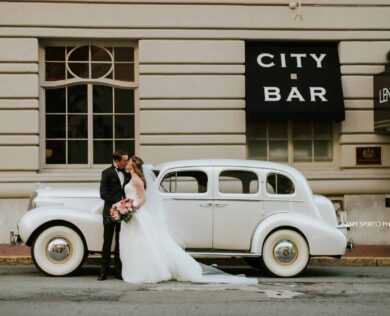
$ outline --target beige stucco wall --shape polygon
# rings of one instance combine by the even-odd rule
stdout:
[[[339,170],[339,181],[350,178],[347,170],[360,169],[363,181],[389,169],[357,167],[354,162],[354,147],[361,145],[381,145],[383,153],[383,167],[389,167],[389,140],[387,136],[373,134],[372,121],[372,82],[374,74],[383,70],[385,61],[384,52],[390,48],[389,29],[390,4],[385,1],[335,1],[331,0],[305,1],[300,12],[303,18],[293,19],[296,10],[291,10],[284,0],[264,0],[226,1],[222,4],[215,1],[199,0],[178,2],[145,0],[131,2],[87,1],[81,4],[70,1],[16,2],[0,1],[1,12],[8,12],[0,21],[0,87],[0,150],[5,158],[13,146],[23,149],[25,157],[19,157],[18,149],[1,161],[0,169],[12,171],[8,178],[15,174],[20,178],[24,175],[15,168],[27,158],[26,170],[39,172],[36,177],[26,176],[26,180],[48,180],[40,163],[38,150],[40,126],[38,115],[39,99],[38,54],[39,40],[60,39],[139,40],[139,127],[137,141],[137,151],[153,163],[175,158],[216,157],[246,158],[245,141],[245,78],[244,41],[248,39],[269,40],[338,40],[341,66],[343,90],[346,98],[346,120],[340,126],[338,161],[331,171]],[[324,184],[327,180],[323,169],[311,175],[320,192],[327,190]],[[77,181],[86,180],[87,175],[77,173]],[[58,180],[64,181],[62,175],[65,171],[57,172]],[[91,172],[98,177],[98,172]],[[376,188],[383,191],[383,186]]]
[[[47,170],[41,163],[39,147],[42,132],[39,72],[39,46],[41,41],[51,40],[64,41],[78,40],[91,42],[100,41],[138,42],[139,74],[136,109],[137,125],[137,153],[147,161],[153,163],[176,159],[201,158],[246,158],[245,93],[245,40],[318,41],[338,41],[347,120],[339,124],[335,165],[323,167],[301,166],[315,192],[336,196],[360,194],[389,194],[390,182],[390,136],[373,133],[373,76],[384,69],[386,51],[390,49],[390,4],[388,0],[305,0],[301,12],[303,18],[293,19],[296,12],[288,7],[288,1],[282,0],[198,0],[156,0],[114,1],[87,0],[80,3],[69,1],[0,1],[0,12],[7,12],[0,17],[0,198],[23,198],[30,194],[36,182],[47,183],[96,185],[102,170]],[[362,145],[368,146],[375,145],[382,146],[383,166],[364,167],[355,165],[355,148]],[[13,204],[7,199],[0,209],[0,213]],[[383,208],[374,211],[386,215]]]

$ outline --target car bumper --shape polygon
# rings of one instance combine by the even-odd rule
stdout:
[[[347,230],[348,231],[350,231],[350,225],[344,223],[342,224],[338,225],[335,227],[344,233],[347,238],[348,236]],[[346,250],[351,251],[354,249],[354,244],[352,238],[349,238],[346,245]]]
[[[15,231],[10,231],[10,244],[13,245],[18,245],[22,243],[22,241],[19,235],[14,232]]]

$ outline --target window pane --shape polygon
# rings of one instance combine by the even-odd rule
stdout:
[[[91,60],[94,61],[112,61],[110,54],[104,49],[100,47],[96,46],[91,46]]]
[[[273,194],[293,194],[295,191],[294,185],[292,181],[287,177],[283,175],[279,174],[272,173],[267,176],[267,178],[266,189],[268,193]]]
[[[94,141],[93,143],[94,149],[93,147],[94,159],[94,164],[108,164],[112,162],[113,145],[112,141]]]
[[[249,141],[248,144],[249,158],[254,159],[267,160],[267,142],[265,141]]]
[[[267,177],[266,189],[268,193],[272,194],[276,194],[277,193],[276,182],[276,174],[269,174]]]
[[[332,142],[330,141],[314,141],[314,157],[315,161],[331,161],[332,159]]]
[[[219,191],[222,193],[245,194],[253,194],[258,192],[258,178],[256,174],[252,172],[248,171],[242,171],[235,170],[231,171],[224,171],[220,173],[219,180]]]
[[[332,134],[331,133],[331,123],[327,122],[313,122],[314,137],[317,138],[331,138]]]
[[[121,141],[116,140],[115,143],[115,150],[119,150],[117,149],[123,150],[128,152],[129,156],[130,157],[135,154],[135,149],[134,140],[119,140]]]
[[[111,68],[111,71],[104,77],[106,78],[113,79],[113,71]]]
[[[45,57],[46,61],[65,61],[65,47],[46,47],[45,50]]]
[[[69,70],[68,68],[67,73],[67,79],[75,78],[75,77]]]
[[[113,136],[113,120],[111,115],[94,115],[93,120],[93,137],[96,138],[112,138]]]
[[[68,60],[71,61],[88,61],[89,59],[89,46],[83,46],[78,48],[77,48],[71,52],[71,53]]]
[[[68,89],[68,112],[73,113],[86,113],[88,112],[87,99],[87,85],[76,85],[74,86],[69,86]]]
[[[295,191],[295,189],[292,181],[287,177],[283,175],[279,174],[277,174],[277,194],[293,194]]]
[[[65,141],[46,141],[46,163],[49,164],[64,164],[66,163],[65,156]]]
[[[288,142],[286,141],[269,141],[269,160],[272,161],[288,161]]]
[[[88,138],[87,115],[69,115],[68,118],[68,138]]]
[[[65,115],[46,115],[46,138],[65,138]]]
[[[270,138],[287,138],[287,122],[285,121],[270,121],[268,124],[269,139]]]
[[[115,57],[115,61],[130,61],[130,62],[134,60],[134,49],[131,47],[116,47],[115,49],[114,47]]]
[[[204,172],[198,171],[181,171],[177,172],[172,172],[165,176],[160,185],[160,192],[181,193],[203,193],[207,192],[207,185],[208,181],[207,176]]]
[[[293,138],[295,139],[300,138],[311,139],[312,137],[311,128],[311,124],[310,120],[308,123],[307,121],[303,122],[299,122],[295,121],[297,122],[293,122]]]
[[[46,89],[45,93],[46,101],[46,113],[64,113],[66,112],[65,105],[65,88],[59,88],[57,89]]]
[[[249,128],[250,139],[251,138],[266,138],[267,136],[267,123],[265,122],[252,122]]]
[[[89,78],[89,65],[86,63],[68,63],[70,70],[77,76],[81,78]]]
[[[312,145],[311,141],[294,141],[293,144],[293,153],[294,161],[297,162],[311,162],[312,160]]]
[[[134,68],[133,64],[127,63],[119,63],[121,64],[115,63],[115,67],[114,71],[115,75],[115,80],[130,81],[134,81]]]
[[[112,87],[99,85],[94,85],[93,88],[93,112],[96,113],[112,113],[113,111],[113,102],[112,91]]]
[[[130,115],[116,115],[115,118],[115,138],[134,138],[134,116]]]
[[[105,76],[109,72],[111,68],[111,64],[101,63],[97,64],[92,64],[91,67],[92,74],[92,78],[99,78]]]
[[[123,89],[115,88],[115,113],[134,113],[134,91],[129,89]]]
[[[65,63],[61,63],[47,62],[46,65],[46,79],[47,81],[64,80],[65,78]]]
[[[86,141],[69,141],[68,144],[68,163],[71,164],[84,164],[88,163],[88,142]]]

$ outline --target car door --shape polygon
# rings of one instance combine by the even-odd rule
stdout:
[[[164,207],[167,212],[170,227],[173,233],[178,238],[180,242],[183,242],[186,248],[201,248],[208,249],[212,248],[212,237],[213,205],[212,201],[213,193],[212,175],[213,171],[212,167],[202,167],[198,168],[178,168],[166,170],[159,179],[158,187],[164,203]]]
[[[262,218],[262,202],[260,196],[260,182],[259,173],[256,169],[244,168],[222,167],[214,167],[214,208],[213,231],[213,248],[218,249],[243,250],[249,250],[252,237],[255,230]]]

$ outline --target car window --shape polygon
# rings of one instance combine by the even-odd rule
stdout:
[[[222,193],[245,194],[253,194],[258,192],[259,187],[258,183],[259,183],[256,173],[250,171],[238,170],[227,170],[220,173],[219,178],[219,191]]]
[[[166,174],[160,184],[160,191],[167,193],[203,193],[207,192],[208,186],[208,178],[206,173],[202,171],[178,171]]]
[[[295,191],[294,185],[293,183],[288,177],[281,174],[275,173],[269,173],[267,177],[266,188],[267,192],[271,194],[293,194]]]

